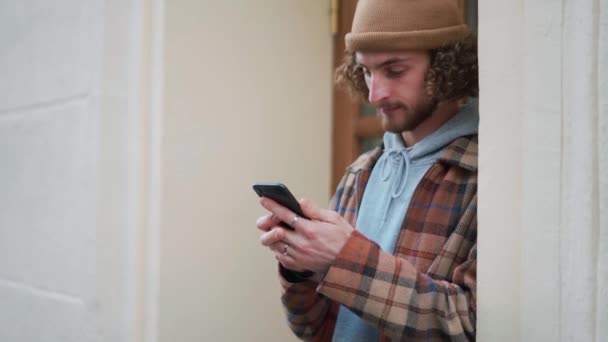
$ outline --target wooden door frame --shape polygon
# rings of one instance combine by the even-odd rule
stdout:
[[[358,150],[358,141],[354,139],[355,133],[356,116],[359,110],[359,103],[352,98],[344,89],[341,89],[334,84],[333,91],[333,100],[332,109],[333,113],[332,130],[332,160],[331,191],[334,191],[345,169],[352,161]],[[357,2],[356,0],[338,0],[337,17],[337,30],[334,35],[334,47],[333,51],[334,59],[334,69],[341,65],[344,59],[345,44],[344,37],[351,29],[353,17]]]

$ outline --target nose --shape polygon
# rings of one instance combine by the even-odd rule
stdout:
[[[369,103],[373,105],[377,105],[387,99],[389,94],[388,88],[386,82],[382,78],[375,75],[371,75],[368,84],[368,88],[369,92],[368,99]]]

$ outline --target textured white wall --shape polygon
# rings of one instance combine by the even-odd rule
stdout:
[[[99,92],[102,33],[103,27],[103,2],[65,0],[57,2],[39,1],[17,2],[4,1],[0,3],[0,112],[0,189],[0,302],[0,341],[82,341],[87,334],[95,334],[90,325],[95,314],[96,218],[96,169],[99,145],[99,107],[95,92]]]
[[[562,85],[561,145],[560,168],[560,205],[555,214],[559,215],[560,225],[559,230],[560,244],[555,249],[559,256],[559,323],[561,339],[565,341],[605,341],[608,337],[608,239],[608,158],[608,101],[608,61],[606,57],[608,42],[608,1],[581,0],[575,1],[565,1],[563,6],[562,65],[561,69]]]
[[[330,171],[331,91],[332,66],[329,0],[303,1],[268,0],[256,1],[176,1],[166,2],[166,47],[165,51],[166,99],[164,127],[163,202],[160,333],[161,341],[286,341],[295,339],[288,330],[282,310],[275,261],[272,254],[259,246],[255,220],[263,212],[250,185],[257,181],[283,181],[299,196],[307,196],[322,204],[327,204]]]
[[[522,140],[523,145],[521,170],[523,179],[522,187],[521,270],[521,341],[559,341],[559,312],[560,302],[558,298],[560,291],[559,272],[560,214],[560,164],[562,141],[562,57],[562,1],[544,0],[542,1],[526,1],[524,7],[525,18],[524,29],[525,33],[522,45],[525,50],[523,58],[524,66],[523,106],[521,119],[523,123]]]
[[[479,259],[478,270],[477,335],[479,341],[520,341],[520,323],[518,319],[520,313],[521,249],[522,195],[522,145],[523,67],[523,3],[515,1],[499,1],[489,2],[479,1],[480,108],[479,191],[478,219],[479,223]]]
[[[0,1],[0,190],[0,341],[34,342],[132,341],[141,334],[141,302],[138,298],[141,268],[140,234],[143,184],[139,181],[145,173],[141,165],[142,143],[138,135],[142,128],[139,105],[141,94],[143,12],[141,1],[98,0]]]
[[[608,107],[608,65],[606,57],[608,42],[608,1],[577,1],[531,0],[520,2],[480,2],[479,13],[481,113],[480,136],[480,164],[478,341],[606,341],[608,326],[608,226],[607,175]]]

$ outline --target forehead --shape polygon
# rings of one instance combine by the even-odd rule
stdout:
[[[355,63],[371,68],[377,67],[387,63],[410,62],[414,63],[426,61],[429,55],[429,52],[425,50],[409,50],[411,51],[388,52],[355,52]]]

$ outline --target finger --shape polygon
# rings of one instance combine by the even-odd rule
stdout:
[[[286,268],[293,271],[298,272],[302,272],[305,270],[304,269],[298,266],[296,261],[290,256],[288,255],[286,256],[279,253],[275,253],[275,259],[280,263]]]
[[[269,246],[270,249],[276,254],[286,255],[290,255],[293,259],[296,256],[293,254],[294,250],[294,248],[287,243],[282,241],[279,241]]]
[[[278,253],[285,255],[290,255],[292,258],[296,260],[300,260],[303,256],[302,252],[295,246],[288,242],[283,241],[279,241],[275,243],[269,246],[269,247],[273,252]]]
[[[274,250],[273,245],[286,243],[297,250],[300,255],[300,246],[305,242],[302,236],[295,231],[289,230],[279,226],[275,226],[270,230],[260,236],[260,241],[262,245],[269,247]]]
[[[256,221],[256,226],[261,230],[266,232],[280,223],[280,220],[273,214],[269,214],[261,217]]]
[[[268,210],[274,214],[279,220],[289,224],[293,222],[296,215],[293,212],[274,201],[263,196],[260,200],[261,205]],[[304,220],[298,217],[298,223]],[[297,227],[291,227],[295,229]]]
[[[304,269],[299,265],[297,252],[288,244],[280,242],[271,247],[275,254],[275,258],[285,267],[291,270],[296,271],[303,271]]]
[[[301,199],[299,202],[303,212],[307,217],[313,220],[317,220],[332,223],[336,223],[338,219],[339,215],[334,211],[321,208],[311,201],[306,199]]]
[[[284,228],[279,227],[275,227],[273,228],[267,232],[261,235],[260,240],[261,244],[265,246],[271,246],[276,243],[284,240],[286,236],[286,232]]]

